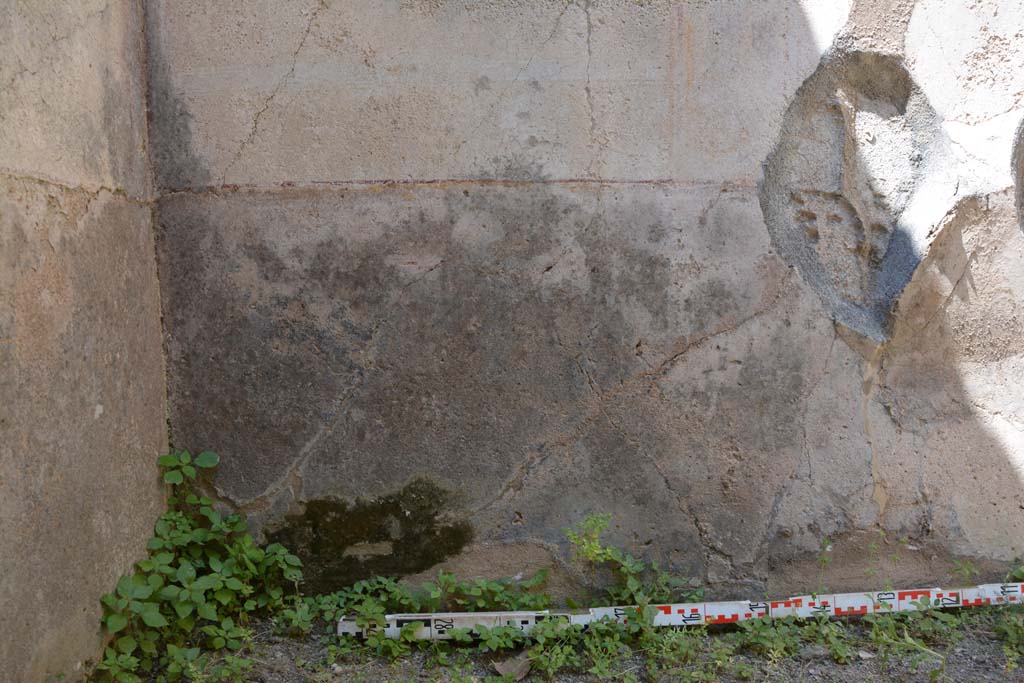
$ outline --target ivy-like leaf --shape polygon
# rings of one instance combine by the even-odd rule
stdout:
[[[181,470],[170,470],[164,474],[163,479],[165,483],[174,485],[181,484],[184,480]]]

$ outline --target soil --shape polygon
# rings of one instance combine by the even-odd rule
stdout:
[[[757,655],[737,654],[733,663],[733,671],[746,667],[753,673],[747,678],[740,678],[734,673],[722,673],[716,680],[728,683],[770,682],[775,683],[933,683],[1024,683],[1024,668],[1009,671],[1001,643],[985,624],[965,628],[961,638],[948,648],[934,648],[946,656],[945,677],[933,678],[932,671],[938,667],[935,659],[916,664],[908,657],[883,657],[869,647],[855,648],[856,656],[851,664],[837,664],[822,646],[808,644],[797,654],[772,663]],[[257,683],[499,683],[494,664],[514,659],[516,653],[503,653],[498,656],[473,654],[462,657],[460,662],[444,667],[432,662],[427,651],[419,651],[393,662],[377,658],[340,659],[328,665],[326,646],[316,637],[298,639],[276,636],[268,623],[258,630],[253,658],[256,665],[245,680]],[[626,674],[632,673],[640,683],[672,683],[685,680],[687,667],[652,678],[648,676],[643,656],[633,655],[622,658],[617,664],[615,678],[606,680],[622,681]],[[557,683],[586,683],[603,680],[588,674],[562,674],[553,679]],[[864,627],[852,621],[848,626],[852,638],[865,635]],[[535,672],[522,679],[527,683],[540,683],[547,679]],[[452,655],[452,662],[461,659]]]

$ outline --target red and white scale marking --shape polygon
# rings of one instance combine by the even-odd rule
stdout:
[[[831,617],[858,616],[870,614],[917,611],[921,606],[940,608],[1024,604],[1024,583],[986,584],[956,589],[926,589],[798,596],[783,600],[758,602],[752,601],[712,602],[655,605],[654,626],[689,626],[727,624],[754,619],[788,617],[811,618],[823,615]],[[585,625],[602,619],[624,623],[630,614],[636,614],[637,607],[602,607],[581,611],[549,611],[472,612],[386,615],[385,636],[397,638],[402,627],[414,622],[423,624],[414,634],[418,640],[447,640],[454,629],[505,626],[515,627],[527,633],[540,621],[558,620],[571,624]],[[354,617],[344,617],[338,622],[338,635],[366,635],[363,629],[357,626]]]

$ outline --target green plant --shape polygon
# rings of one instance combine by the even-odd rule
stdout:
[[[478,649],[482,652],[497,652],[514,649],[524,642],[524,633],[516,627],[506,626],[485,627],[480,625],[475,631],[478,643]]]
[[[552,679],[560,670],[580,667],[581,659],[577,649],[582,635],[582,626],[572,625],[561,620],[546,620],[537,624],[530,635],[535,644],[528,650],[532,669],[544,674],[548,679]]]
[[[551,602],[549,596],[535,591],[543,586],[548,577],[548,570],[542,569],[529,579],[521,581],[510,579],[487,580],[479,578],[469,582],[459,581],[455,575],[444,571],[440,572],[436,583],[428,584],[424,587],[426,597],[419,601],[428,605],[433,610],[458,611],[521,610],[546,610]]]
[[[314,620],[317,615],[318,604],[316,600],[304,599],[296,596],[292,605],[281,610],[274,620],[275,627],[278,632],[290,635],[304,635],[311,632]]]
[[[820,594],[826,592],[826,588],[824,582],[826,571],[832,558],[828,555],[833,550],[831,538],[826,537],[821,540],[818,558],[819,571],[817,592],[815,593]]]
[[[799,650],[801,643],[801,630],[797,625],[794,617],[773,620],[762,618],[740,622],[736,637],[739,647],[765,657],[774,662],[784,657],[794,654]]]
[[[980,571],[976,568],[970,560],[965,560],[955,559],[953,573],[959,576],[964,582],[966,584],[970,583],[973,577],[980,575]]]
[[[831,620],[826,614],[805,622],[802,631],[802,637],[805,641],[821,645],[825,647],[834,661],[841,664],[846,664],[852,662],[854,657],[854,650],[849,641],[847,630],[843,624]]]
[[[705,647],[707,632],[705,626],[676,629],[668,629],[661,631],[649,638],[644,651],[647,656],[647,668],[649,679],[658,680],[664,675],[671,679],[685,677],[689,672],[687,668],[698,662]]]
[[[301,581],[301,561],[277,543],[260,549],[245,531],[245,521],[239,514],[224,515],[213,508],[213,501],[198,494],[193,486],[201,470],[214,469],[220,458],[207,450],[194,458],[186,451],[176,451],[158,458],[164,481],[170,488],[169,511],[159,518],[148,546],[150,556],[138,563],[132,575],[121,577],[114,592],[102,597],[105,630],[116,638],[94,673],[96,682],[132,683],[155,671],[161,680],[230,680],[245,668],[242,658],[226,653],[240,650],[251,636],[243,626],[252,615],[271,613],[283,607],[284,586]],[[208,655],[226,650],[222,658]]]
[[[615,663],[622,659],[623,655],[631,651],[629,644],[630,636],[629,630],[617,622],[605,620],[600,620],[591,623],[582,638],[582,654],[586,668],[586,672],[600,680],[606,680],[618,677],[618,673],[614,669]]]
[[[602,545],[601,534],[607,529],[612,517],[607,514],[592,514],[565,531],[573,550],[574,559],[590,568],[592,573],[599,568],[608,568],[613,572],[614,582],[605,591],[612,604],[639,606],[642,611],[651,604],[662,603],[699,601],[703,596],[703,589],[694,585],[692,580],[663,571],[656,563],[647,563],[613,546]]]
[[[1012,671],[1017,669],[1024,655],[1024,611],[1020,606],[1003,610],[995,625],[995,631],[1002,641],[1002,648],[1007,660],[1007,670]]]
[[[863,620],[870,625],[869,639],[884,657],[894,654],[910,658],[911,667],[915,669],[927,661],[934,667],[928,671],[932,681],[946,680],[946,654],[931,646],[938,645],[949,645],[960,637],[961,617],[934,609],[926,597],[913,603],[918,611],[899,613],[866,615]]]

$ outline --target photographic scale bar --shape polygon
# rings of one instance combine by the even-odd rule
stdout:
[[[834,594],[806,595],[771,601],[739,601],[684,603],[653,605],[655,626],[674,627],[727,624],[762,618],[780,618],[792,616],[800,618],[861,616],[871,614],[916,611],[926,608],[954,608],[1019,605],[1024,603],[1024,583],[1003,583],[951,589],[923,589]],[[593,621],[604,620],[625,623],[630,615],[638,614],[638,607],[603,607],[574,611],[529,611],[398,614],[387,615],[383,635],[398,639],[401,629],[415,622],[422,624],[413,634],[416,640],[449,640],[454,629],[493,628],[499,626],[515,627],[528,634],[538,622],[555,620],[574,625],[586,625]],[[365,636],[368,632],[356,624],[355,617],[347,616],[339,620],[337,634]]]

